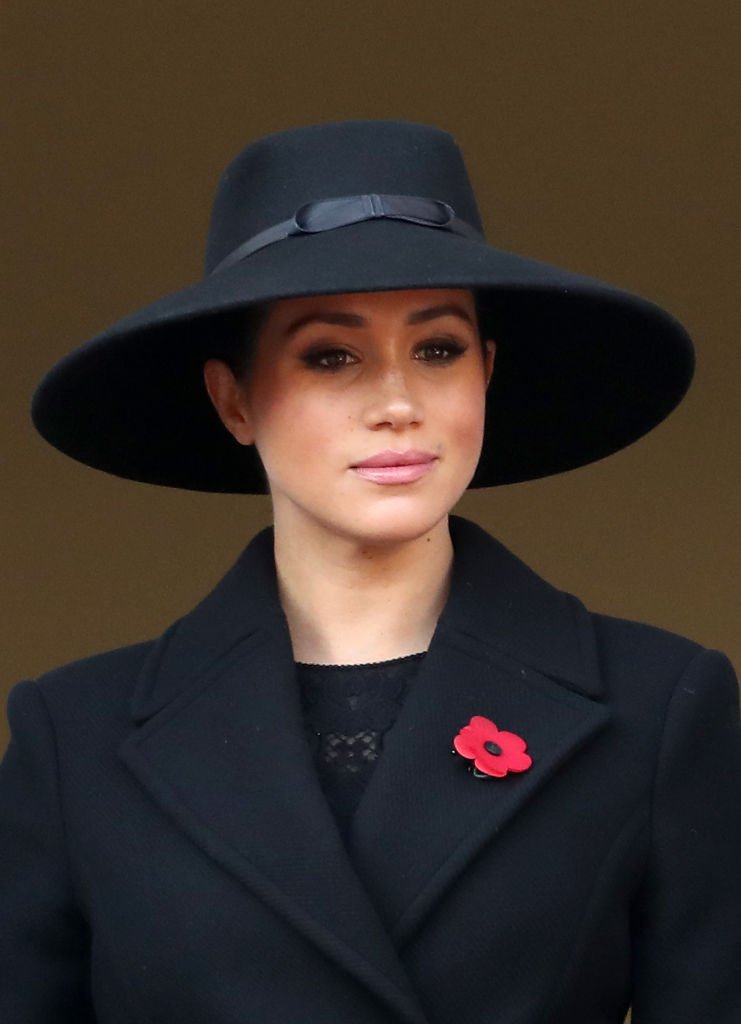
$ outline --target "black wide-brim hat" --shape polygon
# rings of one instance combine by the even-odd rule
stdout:
[[[221,423],[204,389],[203,361],[220,353],[239,327],[238,309],[286,297],[399,289],[468,288],[476,291],[483,330],[497,345],[495,370],[488,394],[483,452],[471,486],[485,486],[533,479],[591,463],[632,443],[664,419],[686,393],[693,371],[693,346],[681,325],[657,305],[597,281],[487,245],[463,159],[451,135],[433,127],[397,121],[348,121],[282,131],[253,142],[229,165],[220,182],[213,211],[203,280],[145,307],[68,354],[47,373],[33,397],[32,414],[37,429],[52,445],[83,463],[126,478],[201,491],[262,493],[266,482],[255,450],[238,444]]]

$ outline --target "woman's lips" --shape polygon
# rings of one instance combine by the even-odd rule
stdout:
[[[379,453],[351,467],[355,473],[363,478],[379,484],[401,484],[414,482],[426,474],[432,467],[437,457],[431,453],[427,452],[412,450],[401,452],[387,450]]]

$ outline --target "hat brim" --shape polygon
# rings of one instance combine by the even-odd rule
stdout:
[[[234,325],[228,314],[238,308],[291,296],[421,288],[464,287],[478,291],[485,334],[497,342],[496,369],[488,392],[484,449],[471,487],[482,487],[543,477],[596,461],[632,443],[662,421],[685,395],[695,366],[691,341],[682,326],[664,310],[645,300],[585,277],[440,230],[385,219],[284,240],[257,252],[244,261],[142,309],[68,354],[46,374],[33,397],[32,416],[38,431],[55,447],[81,462],[122,477],[162,485],[210,492],[265,493],[265,478],[255,450],[239,445],[221,424],[207,396],[202,377],[203,362],[218,349],[218,339]]]

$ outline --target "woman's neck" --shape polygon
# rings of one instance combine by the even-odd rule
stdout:
[[[449,592],[453,552],[446,518],[417,539],[370,545],[339,536],[306,537],[302,531],[282,530],[278,521],[275,527],[275,555],[280,598],[288,623],[294,654],[297,661],[321,664],[355,664],[386,660],[427,649]]]

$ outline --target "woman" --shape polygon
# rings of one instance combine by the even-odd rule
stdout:
[[[157,641],[100,655],[15,687],[8,706],[13,738],[0,775],[1,1019],[8,1022],[352,1022],[618,1024],[632,1003],[634,1024],[732,1023],[741,1013],[741,752],[736,681],[725,657],[663,631],[590,613],[574,598],[552,588],[475,525],[448,515],[465,488],[535,478],[602,458],[646,433],[680,401],[692,372],[691,348],[681,326],[654,305],[586,279],[488,247],[462,160],[450,135],[425,126],[383,121],[331,124],[277,133],[249,146],[226,171],[215,204],[204,281],[141,311],[62,360],[44,379],[34,401],[34,421],[48,440],[82,462],[134,479],[210,491],[271,492],[275,528],[258,535],[215,591]]]

